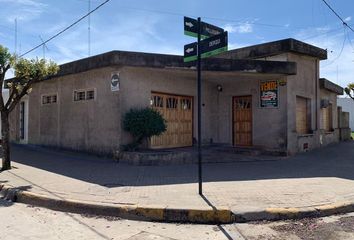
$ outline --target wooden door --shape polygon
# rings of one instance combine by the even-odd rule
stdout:
[[[252,146],[252,96],[243,96],[241,97],[234,97],[233,100],[233,144],[236,146]]]
[[[298,134],[305,134],[309,133],[308,114],[307,103],[307,99],[302,97],[296,97],[296,130]]]
[[[151,148],[168,148],[179,147],[192,146],[193,142],[193,98],[189,96],[182,96],[167,94],[156,93],[152,93],[151,98],[151,107],[159,111],[167,122],[167,128],[166,132],[159,136],[153,137],[151,139]]]

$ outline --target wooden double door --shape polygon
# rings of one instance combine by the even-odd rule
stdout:
[[[193,97],[189,96],[182,96],[170,94],[156,93],[151,93],[151,107],[155,109],[161,113],[167,123],[167,128],[166,132],[159,136],[151,137],[151,148],[163,148],[184,147],[193,145]]]
[[[238,97],[233,97],[233,142],[234,146],[252,146],[252,96],[242,96]]]

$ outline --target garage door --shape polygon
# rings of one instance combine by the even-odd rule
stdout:
[[[151,98],[151,106],[160,112],[167,122],[167,128],[166,132],[161,135],[156,137],[152,137],[151,142],[151,148],[166,148],[181,147],[192,146],[193,142],[193,97],[187,96],[182,96],[167,94],[156,93],[152,93]]]

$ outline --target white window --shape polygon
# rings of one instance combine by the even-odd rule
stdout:
[[[42,95],[42,103],[43,105],[56,103],[57,101],[57,94],[52,94],[50,95]]]
[[[74,101],[78,101],[93,100],[95,99],[95,90],[93,89],[88,89],[86,90],[75,90],[74,93]]]

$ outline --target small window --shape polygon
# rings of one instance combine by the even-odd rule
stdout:
[[[94,90],[90,90],[86,92],[86,100],[91,100],[95,98],[95,96],[94,92],[95,94]]]
[[[191,108],[191,99],[187,98],[183,98],[179,101],[181,101],[181,106],[182,110],[190,110]]]
[[[166,99],[166,107],[169,108],[177,108],[178,103],[178,99],[173,97],[170,97]]]
[[[74,101],[80,101],[91,100],[95,99],[95,90],[89,89],[91,90],[78,90],[74,91]]]
[[[55,103],[57,102],[57,96],[56,94],[54,95],[43,95],[42,98],[42,103],[43,105]]]
[[[159,96],[155,95],[151,97],[151,106],[154,107],[163,108],[163,102],[164,98],[161,96]]]
[[[74,101],[80,101],[85,100],[86,92],[84,91],[75,91],[74,94]]]

